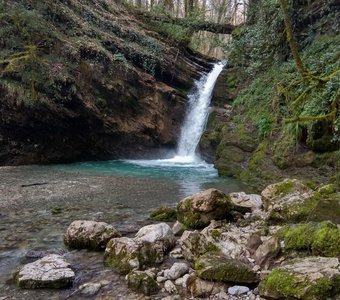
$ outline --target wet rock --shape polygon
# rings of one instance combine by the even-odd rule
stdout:
[[[171,280],[175,280],[189,272],[189,266],[185,263],[174,263],[172,267],[169,269],[164,271],[164,277]]]
[[[267,216],[266,217],[268,221],[276,223],[302,220],[314,207],[314,203],[313,198],[314,194],[313,190],[308,187],[300,181],[295,179],[285,179],[284,181],[274,184],[268,186],[262,191],[261,195],[264,202],[266,212]],[[307,209],[309,205],[311,209]]]
[[[135,238],[143,242],[151,243],[155,245],[158,245],[164,249],[164,253],[170,250],[175,246],[176,240],[174,235],[170,226],[165,223],[158,223],[160,224],[156,224],[148,225],[143,227],[138,231]]]
[[[161,207],[155,210],[150,214],[150,218],[155,221],[162,221],[167,222],[176,221],[176,210],[175,208],[167,207]]]
[[[45,288],[64,288],[72,285],[75,278],[75,272],[70,268],[70,264],[65,261],[60,255],[53,254],[44,257],[34,262],[27,264],[20,268],[18,272],[15,273],[14,278],[16,283],[19,287],[28,289]]]
[[[93,283],[89,282],[84,284],[79,287],[80,294],[81,294],[86,297],[90,297],[94,296],[98,293],[102,286],[102,284],[100,283]]]
[[[280,245],[277,237],[272,237],[267,240],[261,245],[258,248],[255,253],[254,258],[257,264],[263,268],[264,266],[267,270],[272,260],[279,254],[280,250]]]
[[[133,271],[127,275],[127,281],[128,287],[132,290],[136,292],[145,294],[146,295],[151,295],[156,293],[159,291],[159,287],[157,283],[154,279],[148,272],[138,271]]]
[[[259,281],[257,275],[252,270],[249,266],[241,262],[236,259],[232,259],[222,254],[214,253],[207,253],[199,258],[195,263],[195,269],[199,277],[206,280],[219,281],[241,283],[255,283]]]
[[[228,289],[228,293],[231,295],[241,295],[249,292],[251,290],[248,287],[244,286],[234,286],[229,288]]]
[[[295,259],[274,270],[262,280],[259,286],[259,291],[261,296],[268,297],[275,299],[287,298],[310,299],[327,299],[340,293],[340,264],[338,258],[311,257]]]
[[[208,225],[213,220],[218,220],[230,218],[233,207],[229,196],[218,190],[214,189],[208,189],[208,190],[197,193],[184,199],[180,201],[177,207],[177,215],[178,221],[185,225],[188,228],[202,228]]]
[[[177,288],[176,287],[172,281],[171,280],[167,280],[164,285],[164,287],[165,291],[171,294],[177,294],[178,292]]]
[[[127,274],[133,270],[138,269],[143,266],[151,266],[154,264],[162,262],[164,258],[164,252],[163,247],[159,244],[155,244],[137,239],[124,237],[120,238],[115,238],[109,241],[105,250],[104,258],[104,262],[107,266],[111,266],[115,268],[119,273],[123,274]]]
[[[216,294],[220,292],[226,292],[227,290],[227,286],[223,283],[219,282],[215,282],[204,280],[198,277],[194,274],[191,274],[187,281],[187,282],[186,286],[188,291],[192,296],[192,297],[203,298],[210,298],[211,296]]]
[[[100,250],[105,249],[106,245],[110,239],[121,236],[119,232],[112,226],[106,223],[102,222],[88,221],[82,220],[78,220],[72,222],[68,228],[64,236],[64,242],[66,246],[70,248],[81,249],[87,249]]]
[[[185,226],[181,223],[178,221],[176,221],[172,228],[172,230],[175,236],[179,236],[182,235],[185,230]]]

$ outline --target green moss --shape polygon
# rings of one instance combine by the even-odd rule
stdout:
[[[324,224],[320,229],[315,232],[314,237],[313,244],[312,242],[311,249],[313,254],[318,255],[329,257],[335,257],[340,256],[340,229],[335,226],[329,226],[328,224]]]
[[[205,253],[210,252],[219,252],[221,251],[216,245],[212,243],[207,243],[209,244],[205,245]]]
[[[275,268],[271,273],[262,280],[259,286],[259,290],[261,295],[274,295],[279,297],[283,297],[286,299],[294,299],[303,297],[304,292],[299,285],[299,280],[293,275],[286,271],[280,270]]]
[[[277,234],[279,237],[283,238],[285,242],[285,246],[287,251],[306,251],[314,255],[318,255],[328,257],[335,257],[340,256],[340,229],[334,224],[330,222],[323,222],[321,223],[310,223],[293,227],[294,226],[287,226],[280,230]]]
[[[233,282],[242,283],[253,283],[258,281],[256,274],[246,265],[235,259],[230,259],[222,254],[212,253],[206,253],[198,259],[195,263],[195,269],[199,277],[206,280],[213,281]]]
[[[292,191],[295,186],[294,181],[290,180],[291,179],[287,179],[282,182],[276,185],[275,187],[276,191],[276,195],[280,195],[282,196],[286,195]]]
[[[222,234],[220,234],[222,233],[218,230],[215,229],[210,232],[210,233],[213,238],[216,239],[220,238]]]
[[[336,192],[336,188],[335,185],[331,184],[326,184],[328,185],[325,185],[319,188],[318,191],[321,195],[330,195],[335,193]]]
[[[331,279],[323,278],[325,277],[319,279],[314,282],[310,282],[309,280],[302,280],[287,271],[278,269],[274,269],[273,271],[262,280],[259,286],[260,295],[264,295],[277,298],[292,299],[317,300],[323,300],[328,298],[338,293],[339,291],[339,284],[340,276],[335,276]]]
[[[128,283],[128,287],[132,290],[136,292],[145,294],[146,295],[151,295],[156,293],[159,291],[159,287],[157,283],[154,279],[144,272],[135,271],[135,272],[130,273],[127,278]]]
[[[264,158],[266,153],[267,145],[266,143],[261,143],[252,155],[248,163],[248,168],[251,170],[257,170],[258,166]]]
[[[150,214],[150,218],[155,221],[163,221],[168,222],[175,221],[176,219],[176,209],[168,207],[161,207],[157,209]]]

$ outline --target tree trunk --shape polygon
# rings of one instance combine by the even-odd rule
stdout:
[[[298,71],[302,77],[305,77],[308,73],[308,72],[303,63],[299,54],[297,42],[293,32],[293,29],[291,17],[289,12],[288,5],[286,0],[279,0],[281,8],[283,13],[286,32],[287,36],[287,40],[289,44]]]

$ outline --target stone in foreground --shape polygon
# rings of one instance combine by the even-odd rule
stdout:
[[[70,268],[70,264],[65,261],[60,255],[53,254],[44,257],[34,262],[27,264],[20,268],[18,272],[14,276],[15,281],[18,286],[22,288],[30,289],[45,288],[65,288],[71,286],[75,278],[75,272]]]
[[[259,288],[261,296],[268,297],[275,299],[292,299],[319,300],[327,299],[340,293],[340,264],[338,258],[312,257],[295,259],[274,270],[261,281]]]
[[[151,295],[156,293],[159,291],[159,287],[157,283],[148,272],[138,271],[133,271],[127,275],[127,279],[128,287],[132,290],[136,292],[145,294],[146,295]]]
[[[195,268],[199,277],[206,280],[239,283],[255,283],[259,281],[257,276],[249,266],[235,259],[231,259],[223,254],[213,253],[207,253],[198,259],[195,264]]]
[[[145,266],[151,266],[154,264],[161,263],[164,258],[164,251],[161,245],[148,242],[137,239],[133,239],[125,237],[120,238],[115,238],[111,240],[107,245],[104,256],[104,261],[106,265],[114,268],[121,274],[127,274],[133,270],[138,269]]]
[[[135,240],[139,239],[138,240],[156,245],[158,245],[164,249],[164,253],[170,250],[175,246],[176,240],[172,230],[168,224],[164,223],[158,223],[160,224],[156,224],[148,225],[143,227],[137,232]]]
[[[171,280],[175,280],[189,272],[189,266],[185,263],[180,263],[176,262],[178,263],[174,263],[171,268],[164,271],[164,277]]]
[[[101,250],[105,249],[106,245],[110,239],[121,236],[119,232],[112,226],[104,222],[100,222],[81,220],[76,220],[70,224],[64,236],[64,242],[67,247],[75,249],[84,249]]]
[[[188,228],[202,228],[208,225],[213,220],[218,220],[227,219],[231,217],[231,213],[233,209],[233,204],[231,203],[230,196],[225,194],[217,189],[209,189],[204,191],[197,193],[191,196],[187,197],[180,201],[177,207],[177,219]]]

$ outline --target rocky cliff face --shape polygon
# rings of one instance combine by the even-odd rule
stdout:
[[[213,101],[215,108],[209,119],[207,130],[202,136],[200,147],[203,156],[213,162],[221,175],[237,177],[259,189],[265,185],[281,178],[295,176],[318,183],[332,181],[340,187],[340,166],[339,103],[338,99],[339,81],[338,75],[331,78],[325,85],[321,85],[307,93],[301,105],[294,107],[293,103],[309,86],[298,83],[300,78],[290,52],[285,36],[278,34],[284,32],[284,26],[280,12],[275,4],[262,2],[263,15],[256,10],[257,20],[238,29],[234,33],[233,49],[230,55],[227,68],[220,76],[215,87]],[[338,3],[334,1],[321,2],[317,1],[296,1],[291,9],[294,25],[294,32],[299,42],[299,51],[303,61],[310,70],[319,76],[326,77],[339,69],[338,51],[339,47],[338,23],[339,19]],[[329,104],[333,101],[338,110],[331,120],[286,124],[286,120],[296,114],[307,116],[324,115],[332,110]],[[268,15],[274,15],[273,19],[269,21]]]
[[[82,1],[74,0],[60,2],[25,0],[15,0],[1,4],[0,60],[1,64],[0,91],[0,165],[59,162],[92,159],[102,159],[137,156],[142,154],[147,148],[149,153],[162,147],[175,147],[186,105],[186,92],[191,86],[194,79],[199,77],[202,71],[206,71],[211,67],[206,61],[172,45],[137,19],[123,6],[113,1]]]

